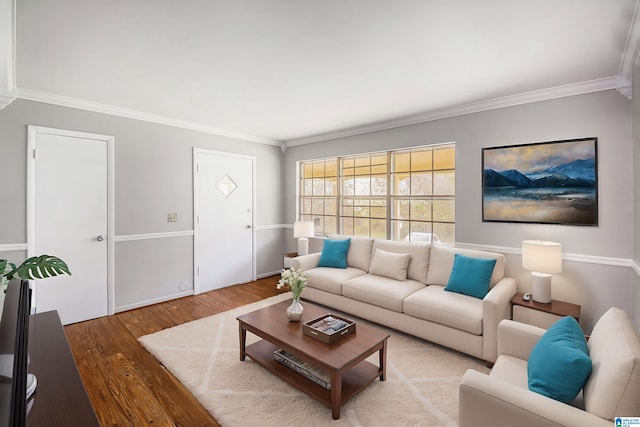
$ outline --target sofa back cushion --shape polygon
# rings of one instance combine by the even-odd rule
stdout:
[[[495,259],[496,261],[491,278],[489,286],[492,287],[500,280],[504,277],[505,262],[505,258],[503,254],[493,252],[477,250],[456,248],[434,245],[431,249],[430,254],[430,258],[426,284],[445,286],[448,284],[449,278],[453,267],[455,254],[457,253],[472,258]]]
[[[426,285],[427,273],[429,266],[429,262],[431,245],[426,243],[416,242],[409,242],[395,241],[380,239],[375,239],[373,243],[373,252],[377,249],[398,254],[409,254],[410,256],[407,268],[407,279],[416,280]]]
[[[347,255],[347,265],[350,267],[354,267],[368,272],[371,260],[373,243],[374,239],[370,238],[344,235],[334,234],[328,236],[329,239],[336,240],[340,240],[351,239],[351,241]]]
[[[629,316],[621,309],[613,307],[606,311],[597,322],[588,341],[589,353],[592,360],[592,372],[584,387],[584,402],[586,411],[606,419],[612,420],[616,417],[640,417],[640,340],[635,332]]]

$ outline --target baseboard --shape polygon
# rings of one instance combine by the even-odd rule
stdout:
[[[138,302],[131,304],[116,307],[115,310],[116,313],[126,311],[151,305],[172,300],[183,297],[193,295],[194,291],[191,290],[169,295],[167,295],[154,299],[147,300]]]
[[[257,279],[260,279],[277,275],[281,274],[281,270],[278,270],[278,271],[263,273],[257,275]]]

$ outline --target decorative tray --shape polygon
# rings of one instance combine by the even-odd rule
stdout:
[[[356,328],[356,323],[353,321],[334,314],[328,314],[304,323],[303,326],[303,332],[304,334],[328,344],[331,344],[348,335],[355,332]]]

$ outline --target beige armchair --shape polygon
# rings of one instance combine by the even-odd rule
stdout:
[[[488,375],[469,369],[463,377],[459,389],[459,427],[562,426],[576,427],[591,426],[612,426],[615,417],[640,417],[640,341],[627,314],[620,309],[611,308],[598,320],[588,341],[589,355],[592,360],[592,371],[580,395],[572,404],[565,404],[529,390],[527,380],[527,360],[532,349],[545,330],[537,327],[504,319],[498,326],[498,357],[492,370]]]

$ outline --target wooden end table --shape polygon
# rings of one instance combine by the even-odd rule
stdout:
[[[332,344],[327,344],[303,334],[302,323],[331,313],[328,309],[304,301],[304,312],[300,322],[288,322],[285,312],[291,301],[284,301],[279,303],[239,316],[240,360],[244,361],[247,356],[281,379],[320,402],[331,408],[333,419],[340,419],[340,407],[377,378],[385,382],[386,375],[387,341],[390,335],[386,331],[361,323],[356,324],[356,332],[343,338]],[[331,389],[327,390],[298,373],[274,360],[273,354],[276,349],[282,349],[327,372],[331,378]],[[246,346],[246,336],[247,330],[263,339],[251,345]],[[364,360],[375,352],[379,352],[379,367]]]
[[[512,305],[512,319],[520,322],[535,325],[547,329],[558,320],[565,316],[570,316],[579,321],[581,306],[566,302],[553,300],[549,303],[540,303],[533,300],[533,297],[528,301],[523,300],[523,293],[516,293],[511,301]]]
[[[286,270],[287,269],[291,268],[291,260],[296,257],[298,256],[297,252],[291,252],[289,253],[285,253],[283,256],[283,266]]]

